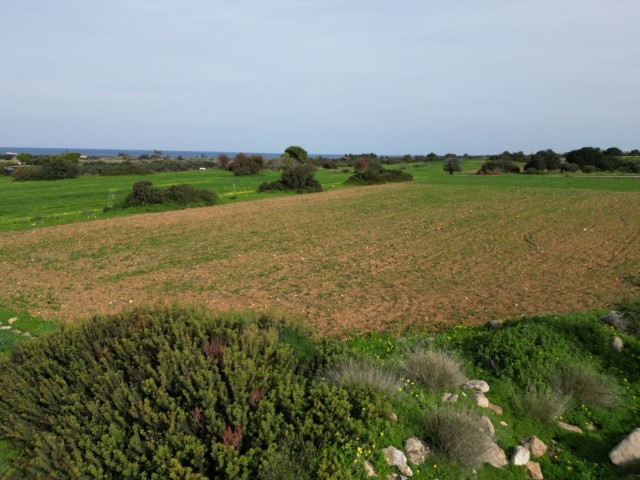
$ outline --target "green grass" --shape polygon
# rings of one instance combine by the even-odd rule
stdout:
[[[0,306],[0,326],[9,326],[8,320],[12,318],[19,319],[11,325],[11,329],[4,329],[0,330],[0,358],[6,357],[16,344],[48,332],[53,331],[56,327],[56,323],[51,321],[44,320],[24,313],[8,309]],[[25,335],[27,332],[29,336]]]
[[[211,189],[218,193],[222,204],[292,194],[288,193],[256,193],[257,187],[263,182],[270,182],[279,178],[280,172],[266,171],[254,176],[236,177],[229,172],[220,170],[161,173],[152,175],[110,176],[86,176],[75,179],[55,181],[15,182],[9,177],[0,177],[0,232],[26,229],[126,215],[143,211],[160,211],[168,207],[157,206],[141,209],[114,210],[104,213],[103,209],[108,205],[110,194],[114,205],[122,201],[131,190],[134,183],[141,180],[150,180],[158,187],[186,183],[198,188]],[[640,180],[632,178],[598,178],[584,174],[560,175],[522,175],[476,176],[472,174],[482,165],[481,159],[464,161],[462,174],[449,175],[442,170],[442,162],[390,166],[394,168],[404,168],[414,176],[416,184],[458,185],[490,187],[517,187],[589,189],[619,191],[640,191]],[[356,188],[343,183],[351,174],[338,171],[319,169],[315,175],[326,190],[341,188]]]

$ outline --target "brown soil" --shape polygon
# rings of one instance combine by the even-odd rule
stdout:
[[[114,313],[133,305],[177,302],[203,304],[218,309],[269,308],[307,318],[321,334],[345,334],[376,330],[432,330],[459,323],[477,324],[489,319],[600,308],[639,292],[623,278],[640,270],[640,212],[637,193],[539,189],[484,188],[416,185],[394,185],[341,190],[311,195],[284,197],[252,202],[144,215],[0,234],[0,303],[43,317],[71,321],[97,314]]]

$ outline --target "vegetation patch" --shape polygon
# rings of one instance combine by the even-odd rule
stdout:
[[[188,184],[175,185],[165,188],[154,187],[152,183],[148,181],[141,181],[133,184],[133,190],[124,200],[124,207],[135,207],[162,204],[169,204],[183,206],[189,206],[212,205],[218,203],[217,195],[212,191],[204,189],[197,189]]]
[[[297,193],[312,193],[322,191],[322,186],[314,176],[314,167],[306,163],[300,164],[285,168],[281,176],[280,180],[268,183],[263,183],[258,187],[257,192],[259,193],[277,191],[294,191]]]
[[[411,174],[401,170],[387,169],[378,164],[373,163],[364,169],[355,173],[345,181],[346,183],[358,185],[375,185],[399,182],[408,182],[413,181],[413,177]]]

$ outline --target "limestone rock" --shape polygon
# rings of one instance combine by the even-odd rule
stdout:
[[[4,326],[0,326],[0,330],[9,330],[13,328],[9,325],[2,325]]]
[[[488,408],[490,404],[490,403],[487,397],[482,393],[477,393],[473,395],[474,402],[475,401],[478,406],[484,408]]]
[[[491,443],[491,446],[488,450],[484,459],[484,463],[487,463],[497,467],[504,467],[509,463],[506,455],[503,449],[501,449],[496,443]]]
[[[623,340],[619,337],[618,336],[614,336],[611,341],[611,347],[614,351],[619,353],[623,350],[624,344]]]
[[[616,465],[623,468],[640,468],[640,428],[636,428],[609,453],[610,460]]]
[[[527,449],[535,458],[539,458],[547,452],[548,446],[537,437],[533,435],[523,438],[521,445]]]
[[[561,421],[557,421],[557,425],[561,428],[568,431],[575,433],[579,433],[581,434],[584,432],[578,427]]]
[[[530,460],[530,453],[528,449],[523,446],[519,445],[515,447],[515,449],[511,458],[511,463],[515,465],[526,465]]]
[[[625,318],[623,314],[617,311],[612,311],[600,317],[599,319],[601,323],[609,325],[620,331],[626,332],[629,326],[629,321]]]
[[[481,414],[480,419],[480,423],[485,427],[487,431],[490,435],[492,438],[495,434],[495,429],[491,421],[487,416]]]
[[[502,407],[490,403],[487,408],[488,408],[493,411],[497,414],[499,415],[503,415],[503,411]]]
[[[458,399],[459,398],[457,394],[447,393],[445,393],[442,398],[442,401],[445,402],[455,403]]]
[[[412,470],[408,467],[407,463],[407,459],[404,453],[392,446],[388,446],[387,448],[383,449],[383,452],[388,465],[397,467],[402,475],[410,478],[413,474]]]
[[[431,455],[431,451],[429,447],[422,441],[416,437],[409,437],[405,442],[404,448],[406,452],[406,455],[411,463],[418,465],[422,463]]]
[[[391,480],[405,480],[408,478],[398,473],[393,473],[388,475],[388,479]]]
[[[536,462],[530,461],[526,464],[526,478],[532,480],[543,480],[544,478],[541,469],[540,464]]]
[[[489,320],[491,321],[487,322],[487,328],[491,330],[496,330],[502,327],[502,322],[498,320]]]
[[[398,421],[398,417],[396,413],[392,411],[393,412],[389,412],[387,416],[388,419],[393,422],[397,422]]]
[[[489,392],[490,388],[486,381],[480,380],[469,380],[461,385],[461,388],[467,390],[472,390],[480,393],[484,393]]]
[[[504,421],[501,421],[499,422],[501,426],[505,427],[508,426],[508,423]]]
[[[9,319],[8,318],[8,323],[9,325],[13,325],[13,323],[15,323],[18,319],[17,317],[13,317]]]
[[[363,463],[363,466],[367,477],[375,477],[378,475],[377,474],[374,469],[370,462],[366,459]]]

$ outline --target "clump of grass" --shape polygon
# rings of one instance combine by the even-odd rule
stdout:
[[[530,417],[541,422],[550,422],[559,416],[562,415],[568,406],[569,400],[567,397],[549,388],[543,388],[530,384],[524,392],[519,394],[514,391],[512,395],[514,408],[519,414]]]
[[[370,388],[384,393],[391,394],[399,391],[402,385],[398,376],[395,372],[376,363],[372,360],[363,358],[349,358],[339,362],[324,372],[323,377],[331,382],[347,388],[352,387],[361,387]]]
[[[454,388],[459,386],[466,380],[461,361],[456,358],[451,354],[445,351],[430,349],[426,350],[422,349],[417,349],[408,353],[401,363],[401,369],[405,375],[419,383],[431,391],[440,391]]]
[[[583,365],[571,364],[560,367],[552,379],[552,384],[556,391],[564,395],[570,396],[583,403],[595,406],[607,408],[613,407],[616,403],[618,396],[618,390],[609,377],[596,371],[593,367]]]
[[[465,466],[472,468],[482,466],[492,446],[493,441],[479,420],[477,414],[466,408],[462,409],[449,406],[438,406],[433,408],[421,417],[419,426],[425,439],[432,444],[437,451],[448,458]]]

